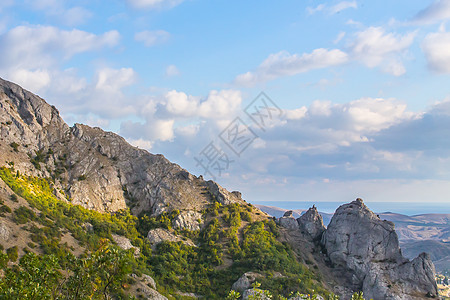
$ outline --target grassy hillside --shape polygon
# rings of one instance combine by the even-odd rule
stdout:
[[[271,289],[275,299],[295,292],[329,294],[323,287],[320,274],[316,274],[297,261],[296,255],[288,244],[280,242],[278,238],[278,229],[274,221],[263,216],[250,205],[233,204],[226,206],[214,201],[202,212],[204,227],[201,231],[174,230],[171,225],[179,210],[153,217],[143,214],[137,217],[124,210],[114,213],[99,213],[54,197],[54,187],[51,179],[26,176],[19,173],[12,166],[0,168],[0,177],[7,186],[0,195],[2,199],[0,221],[12,234],[8,243],[2,241],[1,266],[5,275],[0,278],[0,297],[32,299],[37,295],[46,295],[41,299],[59,299],[75,293],[79,299],[111,297],[121,299],[140,295],[133,286],[137,283],[129,274],[148,274],[156,280],[158,290],[167,297],[175,299],[190,298],[185,293],[192,293],[205,296],[209,299],[222,299],[227,296],[232,284],[246,271],[255,271],[261,273],[261,289]],[[182,242],[163,242],[152,248],[146,237],[148,230],[154,228],[165,228],[184,239],[191,239],[195,245],[187,245]],[[123,250],[114,243],[113,235],[125,236],[136,249]]]

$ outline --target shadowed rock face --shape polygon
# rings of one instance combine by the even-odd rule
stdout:
[[[320,238],[325,230],[325,226],[324,226],[322,217],[315,206],[311,207],[313,208],[308,209],[308,211],[297,219],[297,220],[300,230],[307,232],[313,239],[317,239]]]
[[[420,299],[437,295],[437,286],[434,278],[435,274],[434,266],[427,254],[422,254],[411,262],[402,256],[397,236],[392,222],[382,220],[367,208],[361,199],[357,200],[338,208],[322,238],[322,243],[331,262],[337,267],[347,268],[354,284],[362,290],[367,298],[380,299]]]
[[[198,178],[160,155],[154,155],[130,145],[121,137],[113,133],[79,124],[70,127],[62,120],[57,109],[47,104],[44,100],[14,84],[0,79],[0,155],[1,161],[14,161],[16,169],[25,174],[55,178],[55,186],[58,191],[63,190],[72,203],[102,212],[120,210],[128,206],[135,215],[143,211],[148,211],[155,215],[178,208],[188,211],[200,211],[214,197],[223,203],[243,202],[238,193],[230,193],[213,182],[205,182],[202,178]],[[32,165],[28,156],[35,157],[39,149],[45,155],[45,162],[41,163],[41,171]],[[11,143],[17,143],[17,153],[12,152]],[[64,198],[63,194],[58,194],[59,198]]]

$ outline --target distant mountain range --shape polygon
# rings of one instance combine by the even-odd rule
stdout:
[[[436,267],[437,271],[441,272],[450,271],[450,214],[423,214],[412,216],[389,212],[378,213],[380,218],[394,223],[396,232],[399,238],[402,250],[405,257],[412,259],[422,252],[428,252]],[[259,205],[254,205],[268,214],[278,218],[282,216],[288,209],[271,206]],[[333,215],[332,213],[319,212],[322,216],[325,226],[328,225]],[[306,210],[300,209],[294,209],[292,214],[297,218],[306,212]]]

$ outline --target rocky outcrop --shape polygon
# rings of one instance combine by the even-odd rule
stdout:
[[[299,228],[297,221],[294,217],[292,211],[287,211],[282,217],[278,219],[278,223],[283,227],[289,230],[298,230]]]
[[[186,210],[200,211],[213,200],[226,204],[242,201],[238,192],[230,193],[216,183],[198,178],[167,159],[162,155],[154,155],[127,143],[122,137],[110,132],[80,124],[70,127],[62,120],[57,109],[49,105],[41,98],[10,82],[0,79],[0,162],[13,161],[20,173],[55,178],[55,191],[64,191],[64,195],[58,194],[64,201],[66,197],[73,203],[102,212],[117,211],[129,207],[134,215],[144,212],[155,215],[181,207]],[[30,158],[34,159],[33,164]]]
[[[2,221],[0,223],[0,240],[4,241],[8,241],[11,235],[11,231],[9,227]]]
[[[337,209],[327,229],[323,234],[322,241],[324,249],[332,264],[336,267],[347,269],[355,288],[362,290],[367,298],[380,299],[422,299],[428,296],[437,296],[437,290],[434,267],[429,257],[424,253],[411,262],[402,256],[397,236],[392,222],[382,220],[367,208],[359,197],[356,201],[343,205]]]
[[[232,286],[232,290],[234,290],[242,294],[246,291],[246,290],[251,288],[253,283],[262,275],[254,272],[247,272],[242,275]]]
[[[172,223],[173,227],[179,229],[186,229],[192,231],[196,231],[201,229],[201,224],[203,223],[202,218],[202,214],[198,212],[194,211],[182,211],[179,215],[175,217]]]
[[[224,205],[227,205],[236,202],[242,202],[241,195],[241,193],[236,191],[231,192],[231,193],[219,185],[215,182],[210,180],[206,182],[209,190],[214,200]]]
[[[135,274],[131,274],[131,278],[133,278],[137,282],[133,292],[140,298],[158,300],[167,300],[167,297],[164,296],[157,292],[156,288],[156,284],[153,278],[143,273],[141,277],[140,277]]]
[[[301,216],[297,219],[298,225],[300,229],[301,230],[307,233],[314,239],[322,238],[321,237],[322,235],[325,230],[325,226],[324,226],[322,217],[319,213],[316,207],[313,204],[313,207],[309,209]]]
[[[152,248],[155,249],[158,244],[164,241],[172,242],[176,242],[181,241],[185,244],[189,246],[195,246],[195,244],[190,240],[184,240],[169,231],[169,230],[161,228],[157,228],[155,229],[151,229],[148,233],[147,237],[149,241],[152,245]]]
[[[134,255],[137,256],[139,255],[140,251],[140,249],[132,245],[130,240],[127,238],[126,237],[114,234],[111,235],[114,241],[118,246],[124,250],[134,249]]]

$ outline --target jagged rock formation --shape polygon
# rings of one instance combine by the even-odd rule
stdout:
[[[212,181],[205,182],[202,177],[198,178],[177,165],[170,162],[162,155],[154,155],[130,145],[118,135],[95,128],[79,124],[70,127],[62,120],[57,109],[47,104],[44,100],[14,84],[0,79],[0,158],[2,162],[13,161],[16,169],[23,173],[54,178],[57,197],[70,199],[74,204],[79,204],[87,208],[103,212],[114,211],[129,207],[135,215],[147,211],[154,215],[180,207],[190,211],[199,211],[214,198],[224,204],[235,202],[241,202],[240,193],[230,193]]]
[[[380,299],[420,299],[437,295],[437,286],[434,278],[435,274],[434,267],[428,255],[422,254],[411,262],[402,256],[397,236],[392,222],[382,220],[365,206],[361,198],[338,208],[322,238],[322,244],[333,266],[347,269],[352,278],[351,279],[356,289],[362,290],[367,298]]]
[[[316,207],[313,204],[313,208],[308,209],[308,211],[297,219],[298,225],[300,229],[301,230],[306,232],[314,239],[321,238],[322,235],[325,230],[325,226],[324,226],[322,217],[319,213]]]

